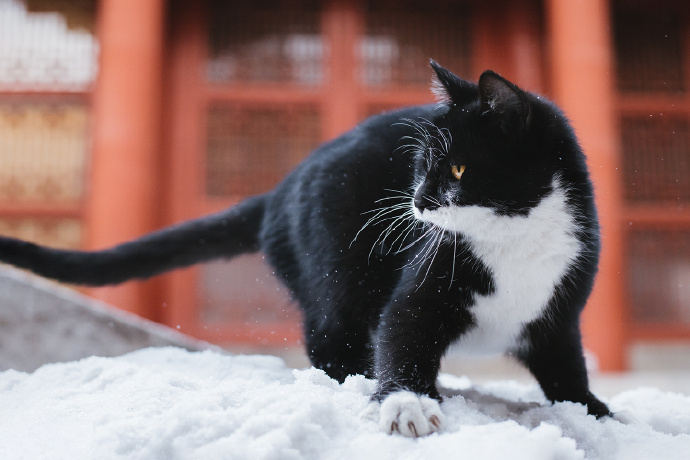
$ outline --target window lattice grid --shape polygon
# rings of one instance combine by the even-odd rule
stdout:
[[[291,170],[316,147],[320,140],[320,120],[318,112],[311,108],[265,108],[237,105],[225,105],[211,108],[208,114],[208,130],[206,176],[206,188],[208,196],[243,196],[266,192],[274,187]]]
[[[54,218],[32,217],[20,218],[0,217],[0,235],[12,237],[38,243],[52,247],[67,249],[76,249],[80,247],[82,235],[82,226],[79,220],[68,218]]]
[[[57,1],[33,0],[29,1],[13,0],[0,0],[0,90],[9,91],[39,90],[44,91],[84,91],[95,79],[98,63],[98,43],[91,29],[95,13],[95,0]]]
[[[470,13],[465,2],[454,2],[434,1],[430,2],[379,0],[366,1],[365,13],[366,17],[365,34],[359,46],[359,53],[361,61],[361,80],[365,86],[408,85],[428,85],[430,78],[429,57],[460,75],[468,75],[470,71],[471,48]]]
[[[621,124],[623,157],[623,173],[624,195],[628,202],[690,202],[690,127],[687,119],[660,115],[656,117],[624,117]]]
[[[690,324],[690,230],[640,230],[631,232],[627,247],[629,278],[628,282],[630,299],[632,306],[632,321],[639,323],[681,323]]]
[[[633,11],[619,12],[615,16],[615,52],[617,71],[617,82],[619,90],[625,93],[677,93],[686,91],[684,68],[684,53],[688,51],[683,46],[684,32],[681,12],[667,11]]]
[[[209,13],[209,60],[207,66],[207,78],[213,82],[285,82],[308,86],[319,85],[323,79],[324,43],[321,35],[320,16],[321,7],[320,2],[308,0],[264,0],[252,2],[237,2],[211,1]]]
[[[250,328],[252,324],[269,323],[298,322],[299,314],[295,304],[290,301],[289,292],[273,274],[271,269],[261,255],[244,255],[233,260],[208,263],[201,267],[199,275],[200,303],[200,314],[205,322],[230,321],[236,323],[244,323]]]
[[[84,180],[87,146],[88,110],[82,103],[56,100],[52,101],[44,97],[14,99],[0,99],[0,201],[10,202],[79,204],[84,191]]]

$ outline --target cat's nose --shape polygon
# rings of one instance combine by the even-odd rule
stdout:
[[[430,211],[439,208],[439,204],[433,200],[428,197],[425,193],[417,193],[414,199],[414,203],[415,207],[420,211],[418,212],[423,212],[425,209]]]

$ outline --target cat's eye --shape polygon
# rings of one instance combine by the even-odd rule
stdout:
[[[461,178],[466,168],[464,165],[460,166],[453,165],[451,168],[451,172],[454,177],[458,180]]]

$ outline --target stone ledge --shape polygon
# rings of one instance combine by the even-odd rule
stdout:
[[[0,265],[0,370],[11,369],[22,371],[32,371],[46,363],[72,361],[95,355],[100,356],[117,356],[137,349],[154,346],[175,346],[194,351],[212,348],[221,350],[208,343],[191,338],[167,327],[141,318],[85,296],[49,281],[9,267]]]

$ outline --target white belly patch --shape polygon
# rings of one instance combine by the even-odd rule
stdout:
[[[492,273],[495,291],[488,296],[478,295],[470,310],[476,319],[476,327],[464,334],[457,343],[458,350],[474,354],[490,354],[503,353],[517,347],[524,326],[542,315],[557,286],[581,250],[582,243],[576,237],[576,225],[572,215],[567,208],[565,191],[554,180],[553,191],[525,216],[508,217],[495,214],[490,208],[477,206],[461,207],[444,207],[430,212],[425,210],[421,218],[451,231],[457,232],[466,237],[474,253]]]

